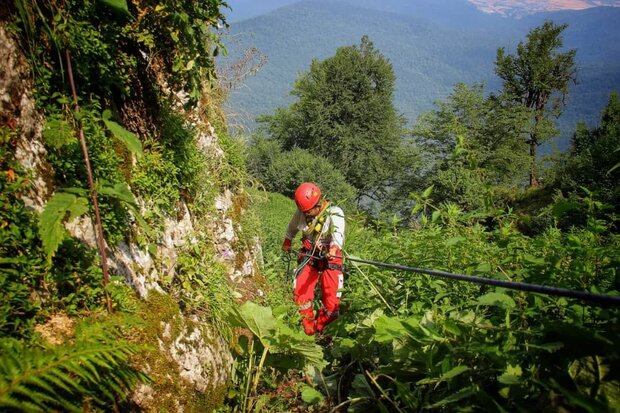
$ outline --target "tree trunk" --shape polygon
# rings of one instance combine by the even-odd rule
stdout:
[[[536,141],[533,137],[529,142],[530,148],[530,154],[531,160],[529,180],[529,188],[539,188],[540,185],[536,177],[537,174],[536,169],[536,153],[537,145]]]

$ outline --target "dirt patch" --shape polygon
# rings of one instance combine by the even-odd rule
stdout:
[[[63,313],[59,313],[52,316],[46,323],[37,325],[33,328],[48,342],[55,345],[60,345],[71,339],[75,336],[75,321]]]

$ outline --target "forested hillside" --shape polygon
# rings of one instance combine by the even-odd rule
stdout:
[[[351,41],[324,51],[298,68],[288,102],[263,114],[258,133],[236,136],[223,108],[232,84],[243,82],[255,63],[252,49],[237,66],[220,66],[215,57],[236,46],[226,31],[225,2],[114,0],[47,2],[16,0],[0,11],[0,79],[0,412],[278,412],[557,411],[620,412],[620,96],[609,87],[592,124],[577,124],[566,152],[542,161],[536,152],[557,135],[557,115],[566,109],[582,51],[565,44],[572,26],[546,20],[517,37],[512,46],[488,45],[489,61],[467,60],[472,42],[485,43],[482,31],[469,32],[367,9],[368,37],[340,25],[347,8],[331,9],[329,16],[304,2],[304,20],[325,19]],[[389,28],[376,26],[388,14],[395,28],[425,46],[414,59],[454,78],[437,103],[412,123],[398,107],[400,77],[394,60],[372,36]],[[300,273],[312,267],[335,276],[328,291],[323,277],[314,297],[299,300]],[[494,91],[454,67],[483,64],[498,75]],[[431,33],[461,50],[435,67]],[[292,216],[305,218],[302,237],[285,238]],[[299,20],[271,20],[285,32]],[[302,182],[317,184],[310,193],[297,194]],[[328,42],[331,31],[325,30],[312,39]]]
[[[350,2],[342,1],[300,2],[233,25],[231,29],[230,60],[235,61],[246,48],[255,47],[266,56],[267,62],[256,75],[248,78],[242,87],[234,91],[226,107],[235,122],[255,129],[254,119],[292,101],[288,93],[299,72],[309,65],[313,58],[324,58],[334,53],[337,48],[355,43],[363,35],[368,35],[390,60],[397,76],[395,102],[398,109],[412,125],[419,115],[432,109],[435,102],[445,98],[456,83],[485,82],[489,92],[497,91],[501,83],[492,69],[496,51],[500,47],[513,48],[528,31],[546,19],[569,24],[565,37],[565,48],[576,48],[579,73],[577,84],[571,86],[568,102],[558,123],[562,133],[556,144],[560,150],[569,147],[570,136],[578,121],[586,121],[591,127],[597,122],[599,112],[605,104],[609,90],[620,89],[619,45],[620,32],[616,23],[620,17],[620,8],[596,8],[585,10],[538,14],[520,20],[482,13],[471,5],[451,2],[427,2],[419,0],[412,2]]]

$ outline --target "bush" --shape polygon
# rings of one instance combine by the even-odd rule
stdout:
[[[299,184],[306,181],[314,182],[319,185],[325,197],[333,201],[340,206],[346,209],[354,206],[357,194],[356,189],[346,182],[345,178],[340,171],[325,158],[310,153],[309,151],[297,148],[290,151],[281,151],[277,143],[260,138],[250,150],[248,162],[248,168],[263,184],[268,191],[280,193],[291,198]]]

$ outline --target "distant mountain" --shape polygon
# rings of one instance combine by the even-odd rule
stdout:
[[[483,12],[499,14],[506,16],[517,17],[521,17],[542,12],[569,10],[582,10],[594,7],[608,6],[612,7],[620,7],[620,0],[468,0],[474,5]]]
[[[612,89],[620,90],[620,9],[606,8],[538,14],[518,19],[483,13],[466,0],[309,0],[295,3],[231,25],[231,38],[242,38],[241,42],[233,41],[228,46],[231,55],[221,65],[230,64],[249,47],[256,47],[267,56],[268,62],[255,76],[247,79],[243,87],[233,92],[228,102],[228,110],[232,123],[239,122],[251,128],[255,126],[252,120],[262,114],[271,114],[276,107],[287,106],[294,99],[289,94],[299,73],[307,70],[313,58],[324,59],[333,55],[338,47],[358,44],[363,34],[367,34],[378,49],[392,62],[397,78],[395,104],[412,124],[418,115],[433,108],[433,103],[446,98],[457,82],[486,82],[488,91],[497,91],[502,84],[493,72],[496,49],[503,46],[512,54],[518,42],[524,39],[528,31],[546,19],[571,24],[565,35],[565,47],[578,49],[577,58],[580,67],[579,84],[572,88],[568,107],[560,120],[564,135],[558,146],[565,147],[577,121],[582,119],[594,125]]]
[[[226,1],[229,7],[222,10],[230,23],[234,23],[246,19],[264,14],[273,10],[301,1],[299,0],[232,0]]]

